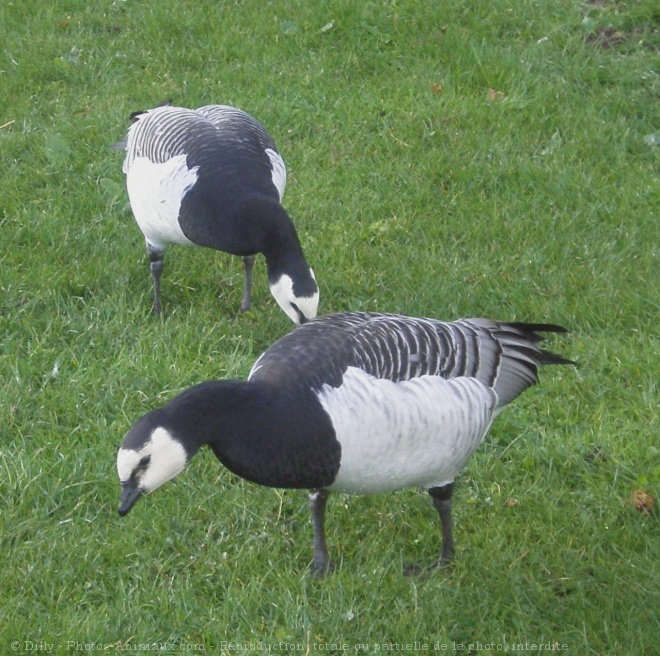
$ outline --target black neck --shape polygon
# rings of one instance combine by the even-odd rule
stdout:
[[[302,264],[307,269],[302,249],[295,227],[291,219],[281,204],[273,199],[262,196],[256,196],[242,203],[237,209],[237,223],[245,227],[246,238],[251,241],[255,252],[259,252],[264,255],[267,263],[269,279],[277,278],[284,272],[290,272]]]
[[[222,463],[239,476],[260,484],[275,487],[304,488],[324,487],[332,482],[339,462],[340,448],[328,417],[314,393],[300,386],[275,386],[265,382],[211,381],[187,390],[168,404],[169,414],[175,433],[180,434],[189,449],[189,458],[205,444],[210,446]]]

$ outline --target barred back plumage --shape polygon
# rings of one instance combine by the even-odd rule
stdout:
[[[276,145],[261,123],[246,113],[233,107],[222,105],[209,105],[193,110],[168,105],[155,108],[138,114],[128,131],[126,155],[122,172],[127,173],[136,157],[147,157],[153,162],[162,163],[177,155],[190,153],[189,143],[196,142],[201,146],[213,147],[214,138],[223,138],[223,143],[234,142],[234,147],[242,147],[257,152],[262,152],[268,149],[277,152]]]
[[[134,160],[139,157],[146,157],[154,163],[164,163],[176,155],[186,154],[186,145],[191,137],[191,123],[194,127],[194,134],[201,136],[204,131],[214,133],[212,124],[192,110],[176,107],[165,106],[149,110],[141,114],[129,127],[127,139],[126,155],[123,166],[123,172],[127,175]]]
[[[233,107],[225,105],[207,105],[194,110],[205,117],[221,132],[228,132],[245,141],[257,140],[263,150],[268,149],[278,150],[272,138],[260,122],[244,112]]]
[[[503,323],[485,319],[464,319],[452,322],[395,315],[355,312],[320,317],[287,335],[269,349],[255,364],[250,376],[262,379],[277,377],[288,367],[298,372],[301,384],[311,384],[316,390],[325,384],[336,386],[341,384],[342,375],[350,365],[356,367],[375,377],[398,382],[426,375],[439,376],[445,379],[464,377],[475,378],[498,394],[499,407],[506,405],[528,387],[538,382],[538,366],[544,364],[571,364],[568,360],[536,346],[544,338],[536,331],[565,332],[564,328],[551,324]]]

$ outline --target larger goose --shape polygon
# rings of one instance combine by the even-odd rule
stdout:
[[[127,189],[134,216],[145,237],[153,282],[155,313],[161,314],[160,282],[166,248],[171,244],[203,246],[241,256],[246,267],[241,311],[251,309],[252,268],[255,254],[264,253],[270,289],[278,304],[294,322],[301,323],[316,316],[318,301],[318,288],[312,271],[306,261],[293,223],[281,204],[286,184],[286,167],[273,141],[261,124],[243,111],[225,105],[210,105],[194,110],[166,105],[134,114],[125,142],[126,154],[123,170],[127,177]]]
[[[203,445],[208,445],[228,469],[247,480],[266,486],[309,489],[314,532],[314,572],[323,574],[330,566],[324,528],[324,511],[329,492],[364,494],[387,492],[408,487],[426,487],[441,518],[442,548],[438,564],[450,561],[454,555],[451,508],[454,479],[483,439],[496,415],[523,391],[538,382],[537,367],[546,364],[568,364],[572,361],[538,347],[541,332],[566,332],[553,324],[502,323],[485,319],[467,319],[451,322],[384,314],[346,313],[321,317],[298,328],[274,343],[255,363],[247,381],[209,381],[187,389],[164,406],[141,417],[127,433],[117,455],[117,469],[122,488],[120,515],[126,515],[139,497],[177,475]]]

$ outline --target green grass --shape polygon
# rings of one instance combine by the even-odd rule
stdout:
[[[0,651],[29,654],[41,640],[62,655],[94,642],[115,649],[158,642],[181,652],[202,644],[208,653],[238,653],[228,642],[257,651],[292,644],[301,653],[338,653],[337,643],[367,646],[370,654],[416,642],[432,651],[502,653],[497,647],[559,642],[574,654],[652,654],[660,644],[660,527],[657,515],[636,511],[630,499],[636,489],[660,496],[658,401],[659,357],[658,181],[660,113],[660,16],[655,2],[504,1],[480,2],[267,2],[61,0],[53,3],[4,2],[0,7],[4,43],[0,49],[0,165],[0,292]],[[144,243],[128,208],[119,153],[107,148],[124,133],[129,112],[168,100],[191,107],[213,102],[235,104],[259,118],[273,134],[290,170],[286,200],[321,288],[321,312],[363,309],[452,318],[483,315],[506,320],[553,321],[571,328],[571,336],[550,345],[580,363],[579,369],[546,369],[541,383],[503,414],[459,480],[455,497],[457,559],[454,571],[420,580],[403,577],[404,564],[432,562],[439,549],[438,519],[426,495],[413,491],[368,498],[335,496],[328,508],[329,549],[341,565],[332,578],[317,582],[306,573],[313,552],[305,493],[256,488],[222,469],[209,453],[200,454],[177,480],[140,503],[129,517],[120,520],[114,458],[123,434],[138,416],[190,385],[209,378],[244,377],[260,352],[291,327],[268,293],[262,259],[257,266],[253,312],[237,317],[242,281],[241,260],[206,250],[171,248],[163,280],[164,322],[153,317]]]

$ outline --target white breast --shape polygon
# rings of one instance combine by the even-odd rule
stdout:
[[[278,192],[280,203],[282,200],[285,192],[287,176],[286,167],[282,158],[276,151],[270,148],[266,148],[265,152],[269,158],[272,166],[272,180]]]
[[[341,387],[335,388],[326,385],[319,394],[320,401],[330,416],[342,449],[340,471],[329,490],[357,494],[378,493],[408,487],[428,487],[440,486],[452,481],[478,446],[485,435],[493,418],[497,397],[494,391],[472,378],[443,379],[436,376],[424,376],[400,383],[375,378],[352,366],[346,373]]]
[[[132,162],[127,177],[127,189],[134,216],[147,241],[157,247],[164,248],[169,244],[193,245],[191,241],[186,238],[179,225],[178,219],[182,200],[198,179],[198,167],[188,168],[185,155],[178,155],[162,163],[155,163],[146,157],[136,157]]]

